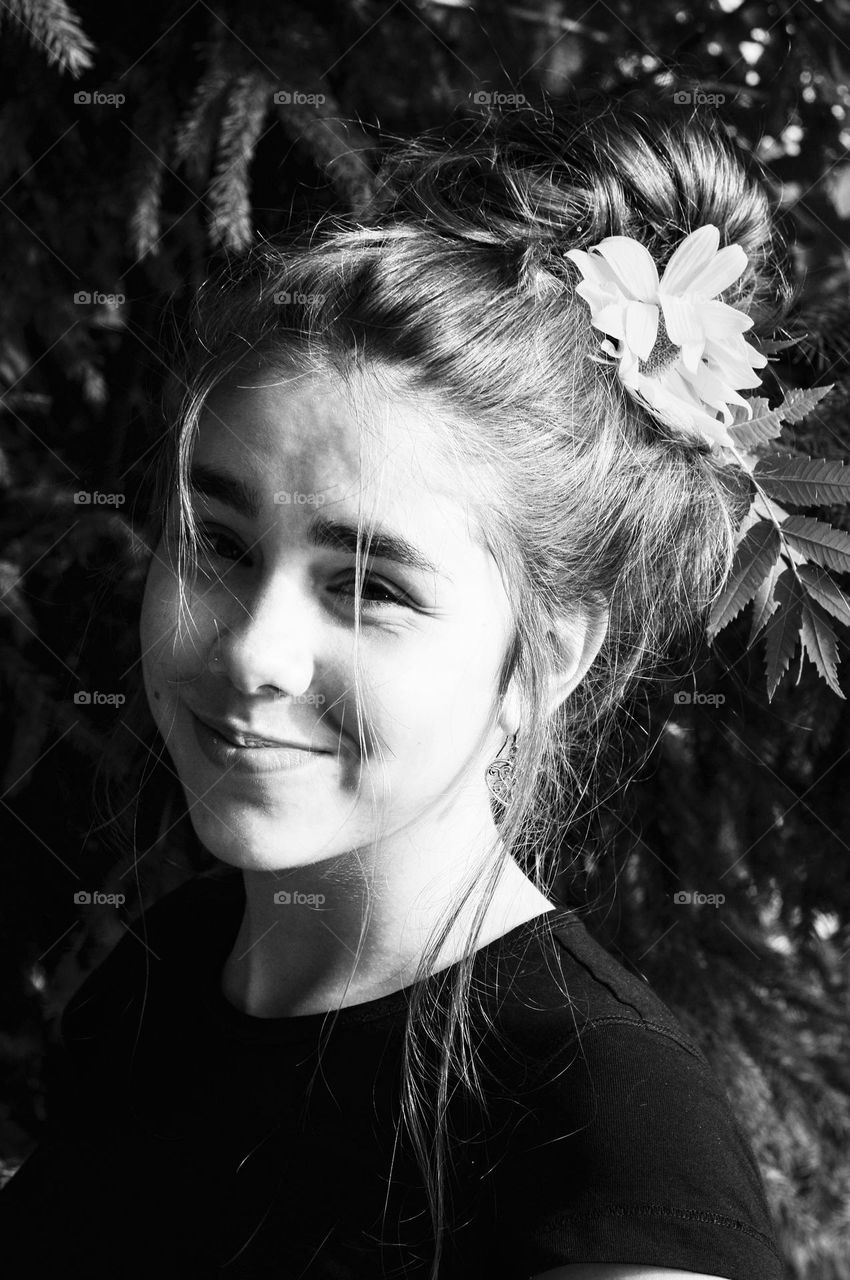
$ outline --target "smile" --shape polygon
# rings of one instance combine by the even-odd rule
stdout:
[[[323,759],[331,759],[330,752],[310,750],[281,744],[240,737],[242,741],[236,742],[217,729],[213,729],[190,712],[196,740],[201,752],[210,763],[225,771],[251,775],[259,775],[300,769]]]

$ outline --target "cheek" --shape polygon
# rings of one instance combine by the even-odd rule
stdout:
[[[374,694],[366,704],[380,717],[387,741],[426,746],[438,740],[447,755],[463,754],[476,742],[489,720],[495,704],[497,671],[500,654],[496,653],[492,633],[475,627],[453,627],[444,621],[416,645],[406,644],[372,664],[370,684]]]

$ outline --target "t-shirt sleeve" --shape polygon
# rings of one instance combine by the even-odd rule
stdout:
[[[507,1151],[491,1173],[497,1221],[504,1225],[504,1247],[517,1276],[528,1277],[569,1262],[617,1262],[681,1268],[736,1280],[782,1280],[783,1272],[758,1165],[721,1085],[702,1058],[647,1022],[610,1018],[586,1026],[515,1108]]]

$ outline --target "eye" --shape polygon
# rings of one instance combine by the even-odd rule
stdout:
[[[395,589],[372,575],[367,575],[362,586],[362,598],[378,605],[412,605],[412,600],[405,592]],[[337,586],[335,592],[354,601],[355,591],[354,586],[355,582],[353,576],[348,583]]]
[[[200,532],[208,543],[213,556],[219,558],[227,560],[229,557],[225,554],[216,551],[216,544],[224,544],[237,550],[237,555],[233,558],[234,562],[243,562],[247,557],[239,550],[235,541],[226,534],[210,526],[200,526]],[[198,546],[201,554],[209,554],[207,547],[202,544]]]
[[[413,607],[413,600],[407,593],[390,585],[373,575],[367,574],[363,582],[362,593],[363,600],[379,606],[397,605]],[[209,550],[205,553],[235,564],[244,563],[249,559],[230,536],[212,526],[202,525],[200,531],[209,544]],[[330,589],[337,595],[348,598],[353,602],[355,593],[354,586],[355,580],[353,576],[349,580]],[[228,554],[227,548],[236,552],[235,556]],[[201,554],[205,554],[204,547],[199,547]],[[223,545],[225,550],[216,550]]]

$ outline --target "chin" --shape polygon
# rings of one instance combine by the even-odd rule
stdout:
[[[247,830],[238,834],[207,814],[199,822],[193,813],[192,822],[197,838],[207,851],[220,862],[247,871],[284,872],[326,860],[334,855],[326,852],[310,851],[307,839],[299,841],[293,848],[288,841],[270,840]]]

